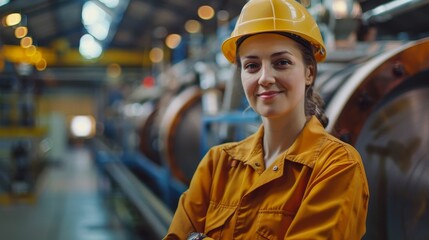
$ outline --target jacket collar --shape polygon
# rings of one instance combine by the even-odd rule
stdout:
[[[326,140],[327,134],[325,130],[319,121],[315,116],[312,116],[289,149],[284,152],[283,159],[303,164],[313,168],[317,159],[318,159],[321,149],[322,143]],[[264,132],[264,128],[262,124],[258,130],[247,138],[235,144],[231,144],[225,145],[224,149],[230,156],[234,160],[242,161],[244,163],[250,163],[263,160],[263,147],[262,140]]]

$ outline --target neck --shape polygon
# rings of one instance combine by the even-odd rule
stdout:
[[[286,119],[282,118],[283,119],[263,119],[264,129],[263,145],[264,149],[264,158],[267,167],[282,153],[288,149],[293,143],[303,128],[307,120],[305,116],[303,115],[298,117]]]

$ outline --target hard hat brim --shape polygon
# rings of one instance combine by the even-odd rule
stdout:
[[[241,38],[241,37],[264,33],[274,33],[278,31],[267,31],[266,32],[262,32],[243,34],[232,37],[229,38],[224,41],[221,46],[221,50],[223,53],[225,57],[230,63],[235,64],[237,61],[237,44],[237,40]],[[310,43],[313,47],[315,52],[314,53],[315,58],[317,62],[323,62],[326,58],[326,52],[325,47],[318,44],[315,44],[316,40],[312,41],[309,41]],[[301,34],[294,32],[287,32],[293,34],[294,34],[304,39],[308,39],[310,37],[306,36],[300,36]],[[284,33],[284,31],[279,31],[277,32],[280,33]]]

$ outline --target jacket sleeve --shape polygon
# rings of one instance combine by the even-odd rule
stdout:
[[[190,232],[197,232],[204,233],[206,215],[209,204],[210,192],[212,179],[213,161],[210,160],[214,157],[209,152],[201,161],[195,172],[188,189],[180,197],[177,208],[167,234],[164,239],[168,240],[179,239],[181,240],[186,239]],[[212,238],[204,238],[208,240]]]
[[[354,240],[361,239],[365,233],[366,229],[366,219],[369,195],[368,186],[363,166],[359,154],[353,149],[347,151],[340,151],[340,154],[325,154],[325,158],[330,158],[321,166],[315,166],[314,170],[300,207],[297,212],[286,234],[285,239],[291,240],[296,239],[343,239]]]

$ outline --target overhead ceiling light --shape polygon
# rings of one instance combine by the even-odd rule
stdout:
[[[106,21],[101,21],[103,22],[98,22],[98,23],[87,26],[86,28],[88,32],[89,33],[99,40],[102,41],[106,39],[109,33],[110,26],[110,22]]]
[[[14,13],[7,15],[5,19],[5,22],[6,26],[12,26],[16,25],[20,23],[22,18],[21,15],[22,14],[17,13]]]
[[[346,18],[348,14],[348,8],[346,0],[334,0],[333,3],[333,11],[335,15],[336,18],[338,19],[342,18]]]
[[[46,60],[42,58],[42,59],[35,64],[35,66],[38,71],[42,71],[46,69],[47,65],[47,64]]]
[[[98,6],[98,5],[91,1],[86,1],[88,2],[85,2],[82,8],[82,23],[87,26],[87,25],[91,25],[94,24],[99,21],[99,19],[104,17],[105,13],[103,9]]]
[[[214,16],[214,9],[210,6],[206,5],[202,5],[204,6],[199,7],[198,11],[198,15],[201,19],[208,20],[213,18]]]
[[[82,56],[87,59],[92,59],[96,58],[100,56],[102,52],[102,48],[100,44],[89,34],[85,34],[85,35],[81,37],[79,47],[79,51]]]
[[[112,17],[103,9],[95,3],[91,1],[87,1],[84,5],[82,9],[82,22],[89,33],[99,40],[101,41],[106,39],[109,33],[110,27],[112,21]]]
[[[101,54],[104,46],[107,46],[112,39],[118,27],[118,24],[123,16],[124,12],[129,4],[129,0],[88,0],[83,4],[82,11],[82,23],[89,34],[86,36],[82,36],[79,48],[81,55],[88,59],[98,58]],[[84,46],[84,42],[90,44],[89,46]],[[92,50],[90,46],[94,46]]]
[[[188,20],[185,24],[185,30],[190,33],[196,33],[200,31],[201,30],[201,26],[200,22],[199,22],[195,20]]]
[[[156,47],[152,49],[151,50],[149,54],[149,57],[152,62],[155,63],[159,63],[163,60],[164,56],[163,50],[160,48]]]
[[[332,5],[332,12],[333,12],[336,19],[356,18],[361,15],[362,11],[359,3],[354,0],[333,0]],[[316,5],[313,10],[317,12],[312,13],[320,16],[324,9],[317,5]]]
[[[15,37],[18,38],[22,38],[26,36],[28,32],[28,31],[27,27],[23,26],[18,27],[16,28],[14,34],[15,32]]]
[[[169,35],[168,35],[165,41],[166,46],[170,48],[171,49],[175,49],[180,44],[181,40],[181,36],[177,34],[171,34]]]
[[[33,43],[33,42],[32,38],[27,36],[27,37],[22,38],[20,42],[21,47],[26,48],[30,47]]]
[[[112,63],[108,65],[107,70],[107,75],[111,78],[117,78],[121,75],[122,69],[120,65],[116,63]]]

